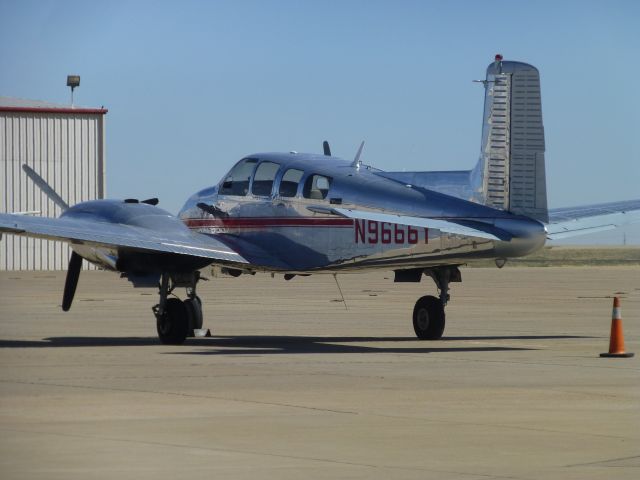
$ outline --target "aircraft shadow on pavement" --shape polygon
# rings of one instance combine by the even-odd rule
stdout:
[[[414,344],[420,342],[414,337],[310,337],[302,336],[298,337],[290,336],[236,336],[234,337],[222,337],[212,338],[202,345],[205,349],[170,352],[179,355],[219,355],[223,356],[244,355],[299,354],[336,354],[359,353],[422,353],[492,351],[531,350],[531,348],[526,348],[502,346],[477,346],[443,347],[441,342],[427,342],[421,343],[425,347],[406,346],[396,345],[402,342]],[[382,346],[379,343],[396,344]]]
[[[504,346],[496,345],[447,346],[447,342],[454,341],[544,340],[595,338],[588,336],[564,335],[526,335],[445,337],[442,341],[432,342],[421,342],[421,347],[414,347],[419,341],[414,337],[329,337],[307,336],[218,336],[196,339],[188,339],[184,346],[166,348],[183,348],[183,350],[166,352],[172,354],[210,355],[308,354],[331,353],[424,353],[502,351],[537,350],[529,346],[518,347],[517,345]],[[159,346],[158,338],[153,337],[51,337],[40,340],[18,340],[0,339],[0,348],[49,348]],[[392,345],[379,345],[380,344],[412,343],[412,346]],[[196,352],[192,347],[201,347]]]
[[[319,337],[297,336],[250,336],[214,337],[205,339],[202,345],[210,348],[198,350],[188,350],[169,353],[174,354],[209,355],[250,355],[273,354],[295,354],[304,353],[308,354],[331,353],[433,353],[456,352],[493,352],[504,351],[537,350],[537,348],[529,346],[518,347],[517,345],[505,346],[496,345],[446,346],[446,342],[452,340],[464,341],[491,340],[530,340],[592,338],[572,335],[529,335],[524,336],[445,337],[442,341],[431,342],[427,341],[421,342],[414,337]],[[395,345],[391,346],[367,345],[368,344],[392,343],[397,344],[401,342],[411,343],[412,346]],[[421,347],[415,347],[415,343],[420,343]]]
[[[50,337],[39,340],[16,340],[0,339],[0,348],[55,348],[78,347],[106,347],[129,346],[153,346],[159,343],[157,337]]]

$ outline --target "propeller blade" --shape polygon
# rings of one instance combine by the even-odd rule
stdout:
[[[64,211],[65,211],[70,207],[55,191],[47,182],[32,169],[27,165],[23,163],[22,168],[27,175],[50,199]]]
[[[72,252],[68,268],[65,284],[62,305],[63,311],[69,311],[74,297],[82,265],[82,257],[75,252]]]
[[[151,198],[144,200],[143,200],[139,203],[143,203],[155,206],[158,205],[159,201],[159,199],[154,197],[155,198]]]
[[[331,152],[330,147],[328,141],[324,140],[326,141],[323,141],[323,151],[325,156],[331,156]]]

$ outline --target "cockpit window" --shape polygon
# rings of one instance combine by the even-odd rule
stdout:
[[[279,195],[283,197],[293,197],[296,195],[299,183],[303,175],[303,171],[295,169],[288,169],[284,174],[281,180],[279,190]]]
[[[320,175],[312,175],[307,178],[304,186],[303,195],[305,198],[321,200],[327,197],[331,182],[331,178]]]
[[[234,166],[225,179],[219,191],[219,194],[226,195],[245,196],[248,192],[250,179],[258,160],[252,158],[248,158],[240,161]]]
[[[259,196],[270,196],[272,191],[273,183],[280,166],[279,164],[268,162],[262,162],[256,170],[252,186],[252,194]]]

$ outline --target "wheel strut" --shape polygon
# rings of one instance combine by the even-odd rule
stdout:
[[[439,292],[439,298],[443,306],[446,306],[450,299],[449,288],[449,282],[462,282],[460,271],[457,266],[447,266],[445,267],[440,267],[425,269],[424,273],[433,279]]]
[[[173,288],[170,288],[169,279],[170,281],[170,275],[166,273],[162,273],[160,281],[159,292],[160,297],[159,299],[159,303],[152,308],[152,309],[157,319],[163,316],[166,310],[166,304],[168,295],[173,291]]]

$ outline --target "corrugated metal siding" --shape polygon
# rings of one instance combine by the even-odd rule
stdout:
[[[37,172],[71,205],[83,201],[104,197],[104,114],[64,114],[20,112],[0,112],[0,185],[2,189],[0,208],[1,212],[40,211],[42,216],[53,217],[60,215],[61,210],[43,194],[23,172],[21,167],[24,162]],[[0,246],[0,270],[41,270],[66,269],[71,251],[66,243],[18,237],[4,234]]]

